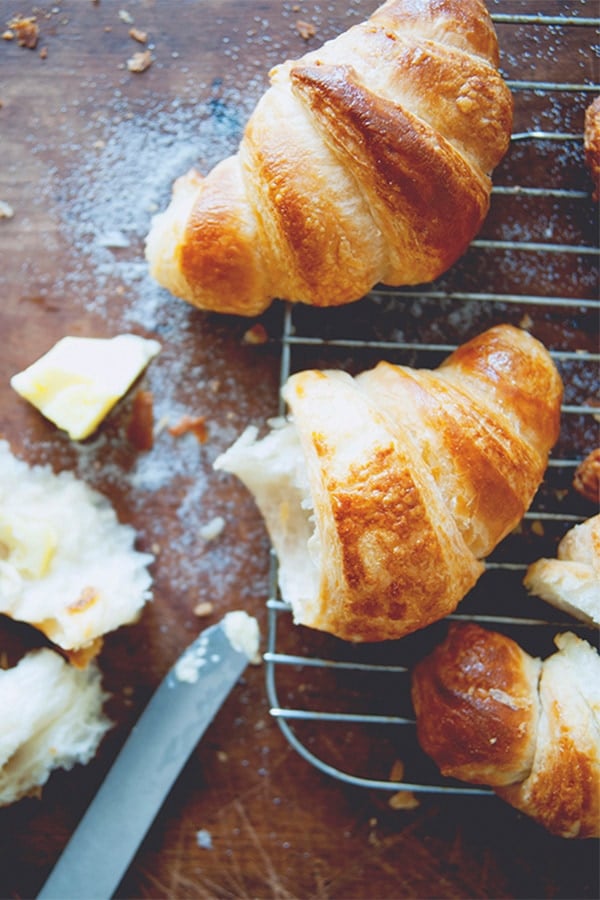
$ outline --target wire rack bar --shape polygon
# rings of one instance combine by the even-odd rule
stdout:
[[[288,333],[283,339],[287,345],[321,346],[342,347],[350,349],[371,349],[409,351],[420,351],[424,353],[447,354],[457,349],[458,344],[441,344],[395,341],[373,340],[363,340],[347,338],[322,338],[310,336],[299,336]],[[554,350],[549,353],[555,361],[577,360],[584,362],[600,362],[600,353],[588,351],[568,351]],[[570,412],[600,414],[600,407],[590,406],[564,406],[563,411]],[[431,298],[433,294],[404,295],[404,296],[427,297]],[[590,308],[600,308],[599,304],[591,303]],[[583,302],[579,301],[578,306],[586,306]]]
[[[339,661],[314,657],[306,657],[298,655],[267,652],[264,656],[265,661],[286,665],[329,668],[332,669],[350,669],[353,671],[363,671],[367,672],[378,671],[384,671],[387,673],[407,673],[408,669],[404,666],[381,665],[370,663],[366,663]],[[276,608],[283,608],[284,605],[282,605]],[[290,609],[286,605],[285,609]]]
[[[278,647],[278,621],[290,621],[291,607],[277,592],[277,559],[272,551],[271,594],[267,602],[268,628],[267,649],[264,655],[267,689],[271,712],[289,743],[307,762],[331,777],[354,786],[387,792],[410,791],[416,794],[493,795],[491,790],[433,777],[419,782],[365,777],[332,765],[310,749],[294,726],[322,728],[335,725],[359,728],[383,727],[407,733],[415,729],[414,719],[409,716],[309,708],[310,694],[302,695],[308,706],[281,702],[277,687],[277,671],[285,669],[291,672],[297,669],[315,677],[321,672],[324,677],[344,678],[351,674],[354,679],[381,677],[402,678],[411,672],[408,665],[374,661],[359,661],[285,651]],[[600,298],[475,291],[446,291],[433,284],[410,288],[389,288],[378,285],[369,295],[376,300],[388,299],[398,303],[412,300],[513,305],[526,309],[544,307],[557,312],[563,309],[570,314],[600,312]],[[292,353],[301,348],[331,347],[357,351],[368,350],[446,354],[456,350],[457,344],[347,338],[336,336],[325,339],[296,332],[293,304],[287,304],[284,309],[281,337],[280,386],[285,383],[291,371]],[[498,254],[513,252],[528,254],[534,259],[547,255],[549,261],[559,258],[583,260],[589,269],[600,256],[599,247],[576,243],[478,238],[470,246],[477,252]],[[534,630],[586,630],[586,626],[574,621],[557,621],[532,615],[516,616],[488,610],[480,614],[454,613],[447,619],[457,621],[475,621],[483,625],[512,627]],[[560,15],[534,14],[491,14],[495,24],[538,27],[600,28],[600,17],[580,16],[573,9]],[[520,95],[530,92],[555,95],[564,104],[572,102],[570,95],[581,94],[586,98],[600,91],[600,85],[588,82],[514,79],[507,81],[509,88]],[[492,191],[494,197],[570,200],[583,204],[589,202],[589,191],[573,188],[495,184]],[[512,134],[512,144],[582,145],[582,134],[567,130],[532,129]],[[535,508],[537,499],[524,517],[524,522],[569,527],[585,519],[575,510],[555,511]],[[556,364],[580,362],[586,367],[600,363],[600,352],[557,348],[550,351]],[[521,582],[528,564],[513,560],[485,560],[485,572],[503,573],[503,577]],[[600,408],[588,401],[581,403],[563,403],[562,415],[600,418]],[[548,469],[562,479],[580,465],[581,457],[550,458]],[[285,407],[280,395],[279,412],[284,415]]]
[[[556,16],[541,14],[524,14],[518,15],[510,14],[492,13],[491,17],[495,24],[523,24],[553,26],[551,25],[568,26],[600,27],[600,18],[580,16],[570,14]]]
[[[600,88],[598,84],[582,83],[570,83],[546,81],[516,80],[506,79],[506,84],[513,92],[524,91],[533,91],[557,93],[563,92],[566,93],[592,93],[597,92]]]

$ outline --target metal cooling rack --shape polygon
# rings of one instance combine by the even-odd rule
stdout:
[[[527,596],[521,583],[529,561],[554,554],[557,541],[566,530],[594,513],[579,502],[571,487],[574,471],[585,455],[598,444],[598,410],[589,391],[589,373],[598,371],[600,355],[593,346],[579,347],[577,335],[594,333],[599,314],[597,221],[585,177],[562,185],[502,183],[503,168],[495,174],[491,214],[496,204],[505,204],[504,223],[519,214],[518,202],[567,203],[593,223],[586,239],[540,240],[529,234],[517,234],[508,240],[483,232],[467,253],[472,257],[482,253],[494,266],[511,254],[523,265],[544,273],[576,262],[577,279],[571,296],[553,296],[551,291],[473,290],[467,279],[444,279],[420,289],[375,289],[360,304],[373,304],[375,318],[390,316],[397,332],[406,315],[414,326],[414,334],[388,337],[378,332],[355,335],[348,326],[354,313],[335,311],[325,337],[319,332],[329,313],[321,311],[313,334],[310,313],[293,304],[285,307],[281,341],[281,386],[295,369],[335,365],[364,369],[381,359],[433,368],[465,338],[499,321],[523,322],[541,316],[550,330],[564,327],[566,349],[550,349],[565,383],[565,402],[562,409],[563,433],[551,457],[546,478],[521,526],[487,560],[484,576],[449,620],[470,620],[511,634],[532,652],[551,653],[553,636],[558,630],[588,631],[574,620],[557,621],[548,605]],[[270,709],[290,744],[309,762],[327,774],[352,785],[389,792],[487,794],[491,791],[442,778],[417,746],[409,692],[410,669],[415,660],[438,642],[437,626],[390,644],[350,646],[331,637],[292,625],[289,605],[277,593],[277,561],[273,555],[268,618],[268,645],[264,656]],[[519,131],[531,96],[550,104],[562,126],[576,96],[582,110],[600,89],[598,84],[545,80],[513,80],[506,78],[515,99],[515,127],[509,154],[559,148],[569,167],[583,166],[581,129],[540,128],[529,122]],[[501,44],[511,45],[509,28],[535,29],[548,49],[541,68],[552,73],[552,46],[563,29],[576,29],[579,41],[594,52],[600,19],[575,15],[493,15]],[[438,307],[468,321],[465,336],[455,327],[455,341],[420,339],[418,318]],[[398,779],[397,760],[401,760],[402,774]]]

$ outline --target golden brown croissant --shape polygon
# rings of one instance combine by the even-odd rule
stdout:
[[[593,199],[597,201],[600,200],[600,95],[586,108],[585,114],[584,129],[584,151],[586,164],[590,173],[594,186]]]
[[[298,60],[273,68],[270,85],[249,120],[238,153],[221,162],[203,179],[195,170],[177,180],[169,208],[155,218],[146,245],[152,275],[171,292],[200,307],[227,313],[254,315],[264,310],[274,297],[324,306],[346,303],[362,297],[377,281],[396,286],[433,280],[461,256],[480,227],[489,208],[490,174],[507,150],[512,126],[512,98],[498,71],[498,46],[492,23],[482,0],[388,0],[372,17]]]
[[[553,834],[569,838],[600,837],[600,657],[590,644],[568,632],[554,638],[559,651],[542,661],[529,655],[513,639],[471,623],[451,626],[446,640],[416,666],[412,674],[412,693],[419,743],[444,774],[475,784],[486,784],[510,804],[538,821]]]
[[[549,452],[558,435],[562,384],[548,352],[534,337],[512,326],[497,326],[459,348],[435,371],[413,369],[384,363],[354,378],[342,371],[305,371],[292,375],[283,390],[292,419],[257,442],[256,429],[250,428],[215,462],[215,467],[235,474],[250,488],[262,513],[279,560],[281,595],[291,603],[296,621],[358,642],[398,638],[451,613],[484,571],[481,561],[520,520],[542,479]]]
[[[575,526],[566,533],[558,545],[556,559],[544,558],[537,560],[528,567],[524,580],[525,587],[532,593],[551,604],[588,624],[600,627],[600,513]]]
[[[600,508],[600,447],[597,447],[588,454],[579,464],[574,474],[572,486],[581,496],[595,504],[597,508]]]

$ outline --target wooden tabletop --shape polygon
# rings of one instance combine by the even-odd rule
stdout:
[[[373,0],[284,2],[269,0],[182,2],[60,0],[18,12],[35,15],[40,34],[34,49],[0,41],[0,198],[13,212],[0,220],[0,431],[18,457],[75,473],[112,499],[120,518],[137,528],[139,548],[155,553],[153,599],[138,622],[108,636],[99,659],[114,726],[89,765],[54,773],[40,795],[0,810],[0,897],[35,897],[154,688],[196,633],[231,609],[244,608],[259,619],[265,650],[269,633],[270,545],[257,510],[241,484],[212,470],[214,459],[250,423],[260,426],[277,413],[283,342],[292,367],[335,364],[354,371],[381,357],[434,366],[445,350],[499,320],[526,326],[556,353],[567,383],[566,404],[587,409],[596,390],[597,314],[589,305],[597,296],[597,215],[582,149],[583,114],[598,78],[596,29],[589,25],[502,19],[532,12],[530,3],[498,0],[489,6],[497,21],[504,75],[515,85],[515,134],[550,131],[561,138],[517,138],[495,176],[498,191],[478,244],[436,285],[408,295],[384,291],[338,311],[295,310],[291,320],[278,302],[260,319],[269,340],[253,344],[246,332],[256,321],[206,314],[172,298],[148,279],[142,247],[152,213],[165,207],[173,179],[193,165],[203,172],[236,148],[244,123],[268,82],[269,67],[333,36],[375,9]],[[361,786],[319,769],[292,747],[269,710],[274,698],[265,663],[248,669],[193,754],[121,885],[118,896],[168,898],[598,897],[598,842],[558,840],[493,796],[417,793],[414,809],[394,809],[393,791]],[[126,439],[134,392],[129,392],[93,438],[76,445],[12,392],[8,380],[66,334],[101,337],[124,332],[155,337],[163,349],[137,385],[153,392],[156,423],[175,424],[186,415],[206,417],[207,441],[160,428],[152,451],[139,451]],[[567,414],[555,458],[567,463],[552,470],[553,491],[530,543],[508,542],[521,560],[552,548],[570,520],[587,512],[571,489],[572,465],[598,443],[594,417],[577,412]],[[364,736],[355,723],[326,722],[297,730],[302,744],[340,772],[386,779],[399,748],[380,727]],[[331,685],[309,676],[303,666],[279,666],[274,668],[278,704],[328,711],[328,703],[396,708],[394,680],[369,685],[369,702],[352,671]],[[291,625],[282,613],[281,646],[312,657],[344,650]],[[1,650],[11,662],[37,637],[9,620],[0,622]],[[535,13],[597,16],[596,3],[540,1]],[[226,524],[218,539],[203,542],[200,531],[218,515]],[[148,49],[152,60],[146,71],[130,72],[127,60]],[[193,610],[207,600],[213,614],[200,619]],[[314,26],[315,36],[302,36],[302,22]],[[18,7],[4,3],[6,23]],[[390,662],[393,647],[380,651]]]

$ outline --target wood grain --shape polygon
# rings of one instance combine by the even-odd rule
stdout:
[[[371,0],[290,3],[272,0],[99,3],[67,1],[36,11],[41,36],[35,50],[0,41],[0,198],[15,210],[11,219],[0,219],[0,432],[17,454],[32,462],[71,469],[112,499],[122,520],[137,527],[140,548],[155,551],[154,598],[139,623],[108,636],[100,659],[115,725],[90,765],[54,774],[41,795],[0,811],[0,896],[34,897],[152,691],[201,626],[240,606],[258,616],[264,635],[269,587],[269,543],[258,513],[242,486],[213,472],[212,462],[249,422],[260,425],[277,412],[283,309],[276,303],[262,319],[270,340],[258,346],[243,340],[251,321],[204,314],[170,298],[151,284],[144,269],[143,241],[152,212],[165,206],[173,178],[194,164],[202,171],[235,148],[245,120],[266,85],[269,67],[341,31],[376,8]],[[184,770],[121,886],[119,897],[187,898],[597,897],[598,844],[558,841],[496,799],[425,796],[415,810],[393,810],[387,793],[354,788],[319,772],[292,750],[269,712],[263,666],[249,668]],[[191,433],[177,438],[163,427],[151,452],[142,454],[126,441],[133,391],[120,403],[95,437],[75,446],[12,392],[7,380],[66,334],[105,336],[132,330],[159,339],[164,349],[137,385],[153,392],[157,418],[173,424],[185,415],[206,416],[208,440],[201,445]],[[383,297],[337,311],[297,310],[294,327],[304,336],[456,342],[496,320],[521,321],[525,311],[517,305],[475,305],[468,321],[451,300],[400,308],[396,299]],[[545,271],[517,253],[495,265],[474,250],[443,281],[442,288],[594,297],[598,285],[591,262],[572,258]],[[498,25],[507,77],[598,81],[588,29],[546,30]],[[536,241],[545,226],[555,228],[551,239],[594,244],[598,218],[591,202],[497,197],[483,234],[500,239],[518,228]],[[502,184],[545,184],[589,190],[580,147],[567,154],[529,144],[513,148],[497,175]],[[516,131],[562,121],[565,130],[581,130],[586,93],[554,98],[526,91],[517,103]],[[554,348],[597,350],[597,325],[590,313],[549,309],[535,316],[534,331]],[[292,366],[333,364],[362,369],[371,363],[368,350],[306,345],[292,351]],[[29,630],[2,620],[0,647],[12,661],[38,638]],[[147,32],[153,64],[143,73],[128,72],[127,60],[142,48],[118,10],[127,9],[135,27]],[[567,425],[560,453],[583,455],[595,440],[593,427]],[[335,762],[348,761],[350,737],[340,728],[322,738]],[[568,402],[585,402],[596,380],[588,371],[573,378]],[[203,544],[198,531],[217,514],[227,523],[218,541]],[[498,0],[489,6],[495,13],[529,12],[529,4]],[[283,698],[297,693],[301,675],[291,672],[283,681]],[[200,621],[192,610],[203,600],[213,603],[213,616]],[[308,42],[298,33],[298,19],[315,24],[316,34]],[[315,653],[320,643],[303,633],[293,638]],[[593,3],[574,4],[579,15],[596,15]],[[565,3],[542,2],[545,11],[564,12]],[[199,830],[210,833],[211,847],[198,846]],[[364,754],[373,763],[378,746],[368,746]],[[549,39],[556,65],[547,64]],[[15,11],[3,4],[6,20]]]

